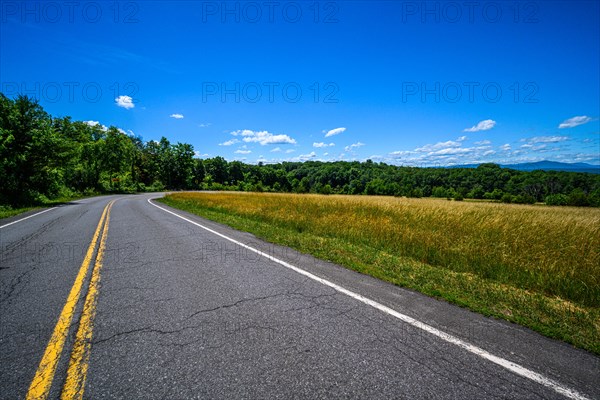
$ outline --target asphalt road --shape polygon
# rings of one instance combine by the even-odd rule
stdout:
[[[494,320],[260,240],[245,233],[148,201],[158,195],[106,196],[77,201],[19,221],[22,216],[0,221],[0,399],[59,398],[75,388],[75,394],[94,399],[294,398],[469,399],[553,399],[576,398],[600,399],[600,358],[504,321]],[[33,383],[39,377],[42,360],[53,358],[55,367],[42,367],[49,390],[39,392],[41,386]],[[66,300],[76,293],[77,276],[84,270],[81,292],[72,304]],[[63,324],[65,343],[54,339]],[[89,250],[92,257],[87,270],[85,258]],[[101,223],[105,213],[109,222],[106,230]],[[109,211],[105,206],[116,199]]]

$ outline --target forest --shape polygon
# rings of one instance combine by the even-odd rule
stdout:
[[[574,172],[537,171],[527,172],[503,168],[495,164],[482,164],[475,168],[423,168],[392,165],[370,161],[298,162],[285,162],[277,164],[248,164],[238,161],[228,161],[220,156],[204,159],[196,158],[193,145],[185,143],[172,143],[164,136],[158,141],[145,141],[139,136],[131,135],[114,126],[108,127],[49,115],[35,99],[23,95],[12,99],[0,93],[0,205],[11,207],[41,204],[52,199],[107,193],[128,193],[169,190],[232,190],[241,191],[403,196],[410,197],[434,197],[458,200],[479,199],[509,203],[544,203],[549,205],[600,206],[600,175]]]

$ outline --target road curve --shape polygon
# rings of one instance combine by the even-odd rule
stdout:
[[[26,219],[0,220],[0,399],[39,398],[159,398],[178,399],[207,398],[282,398],[531,399],[600,398],[600,358],[510,323],[488,318],[258,239],[253,236],[159,204],[160,208],[147,201],[158,194],[106,196],[76,201]],[[55,338],[62,322],[65,342],[57,348]],[[502,361],[496,363],[459,343],[478,349]],[[40,375],[48,377],[48,390],[34,383]],[[56,367],[39,370],[49,356]],[[81,294],[74,289],[81,275]],[[71,308],[67,299],[76,296]],[[458,340],[458,345],[442,335]]]

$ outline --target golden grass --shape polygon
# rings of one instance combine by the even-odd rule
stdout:
[[[552,336],[561,338],[598,352],[598,319],[600,307],[600,210],[587,208],[552,207],[473,202],[458,202],[436,199],[416,199],[370,196],[338,196],[242,193],[181,193],[169,195],[164,202],[254,232],[267,239],[291,246],[391,282],[444,298],[479,311],[525,324]],[[572,338],[583,334],[569,331],[579,324],[585,324],[585,345]]]

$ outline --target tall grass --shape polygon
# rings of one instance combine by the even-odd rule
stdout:
[[[387,197],[236,193],[178,193],[165,198],[165,203],[252,231],[269,240],[292,246],[386,280],[444,298],[479,311],[523,323],[547,334],[573,342],[596,352],[600,351],[598,318],[600,307],[600,209],[551,207],[462,202],[433,199],[412,199]],[[586,324],[586,339],[581,343],[572,337],[583,333],[569,331],[579,324]]]

